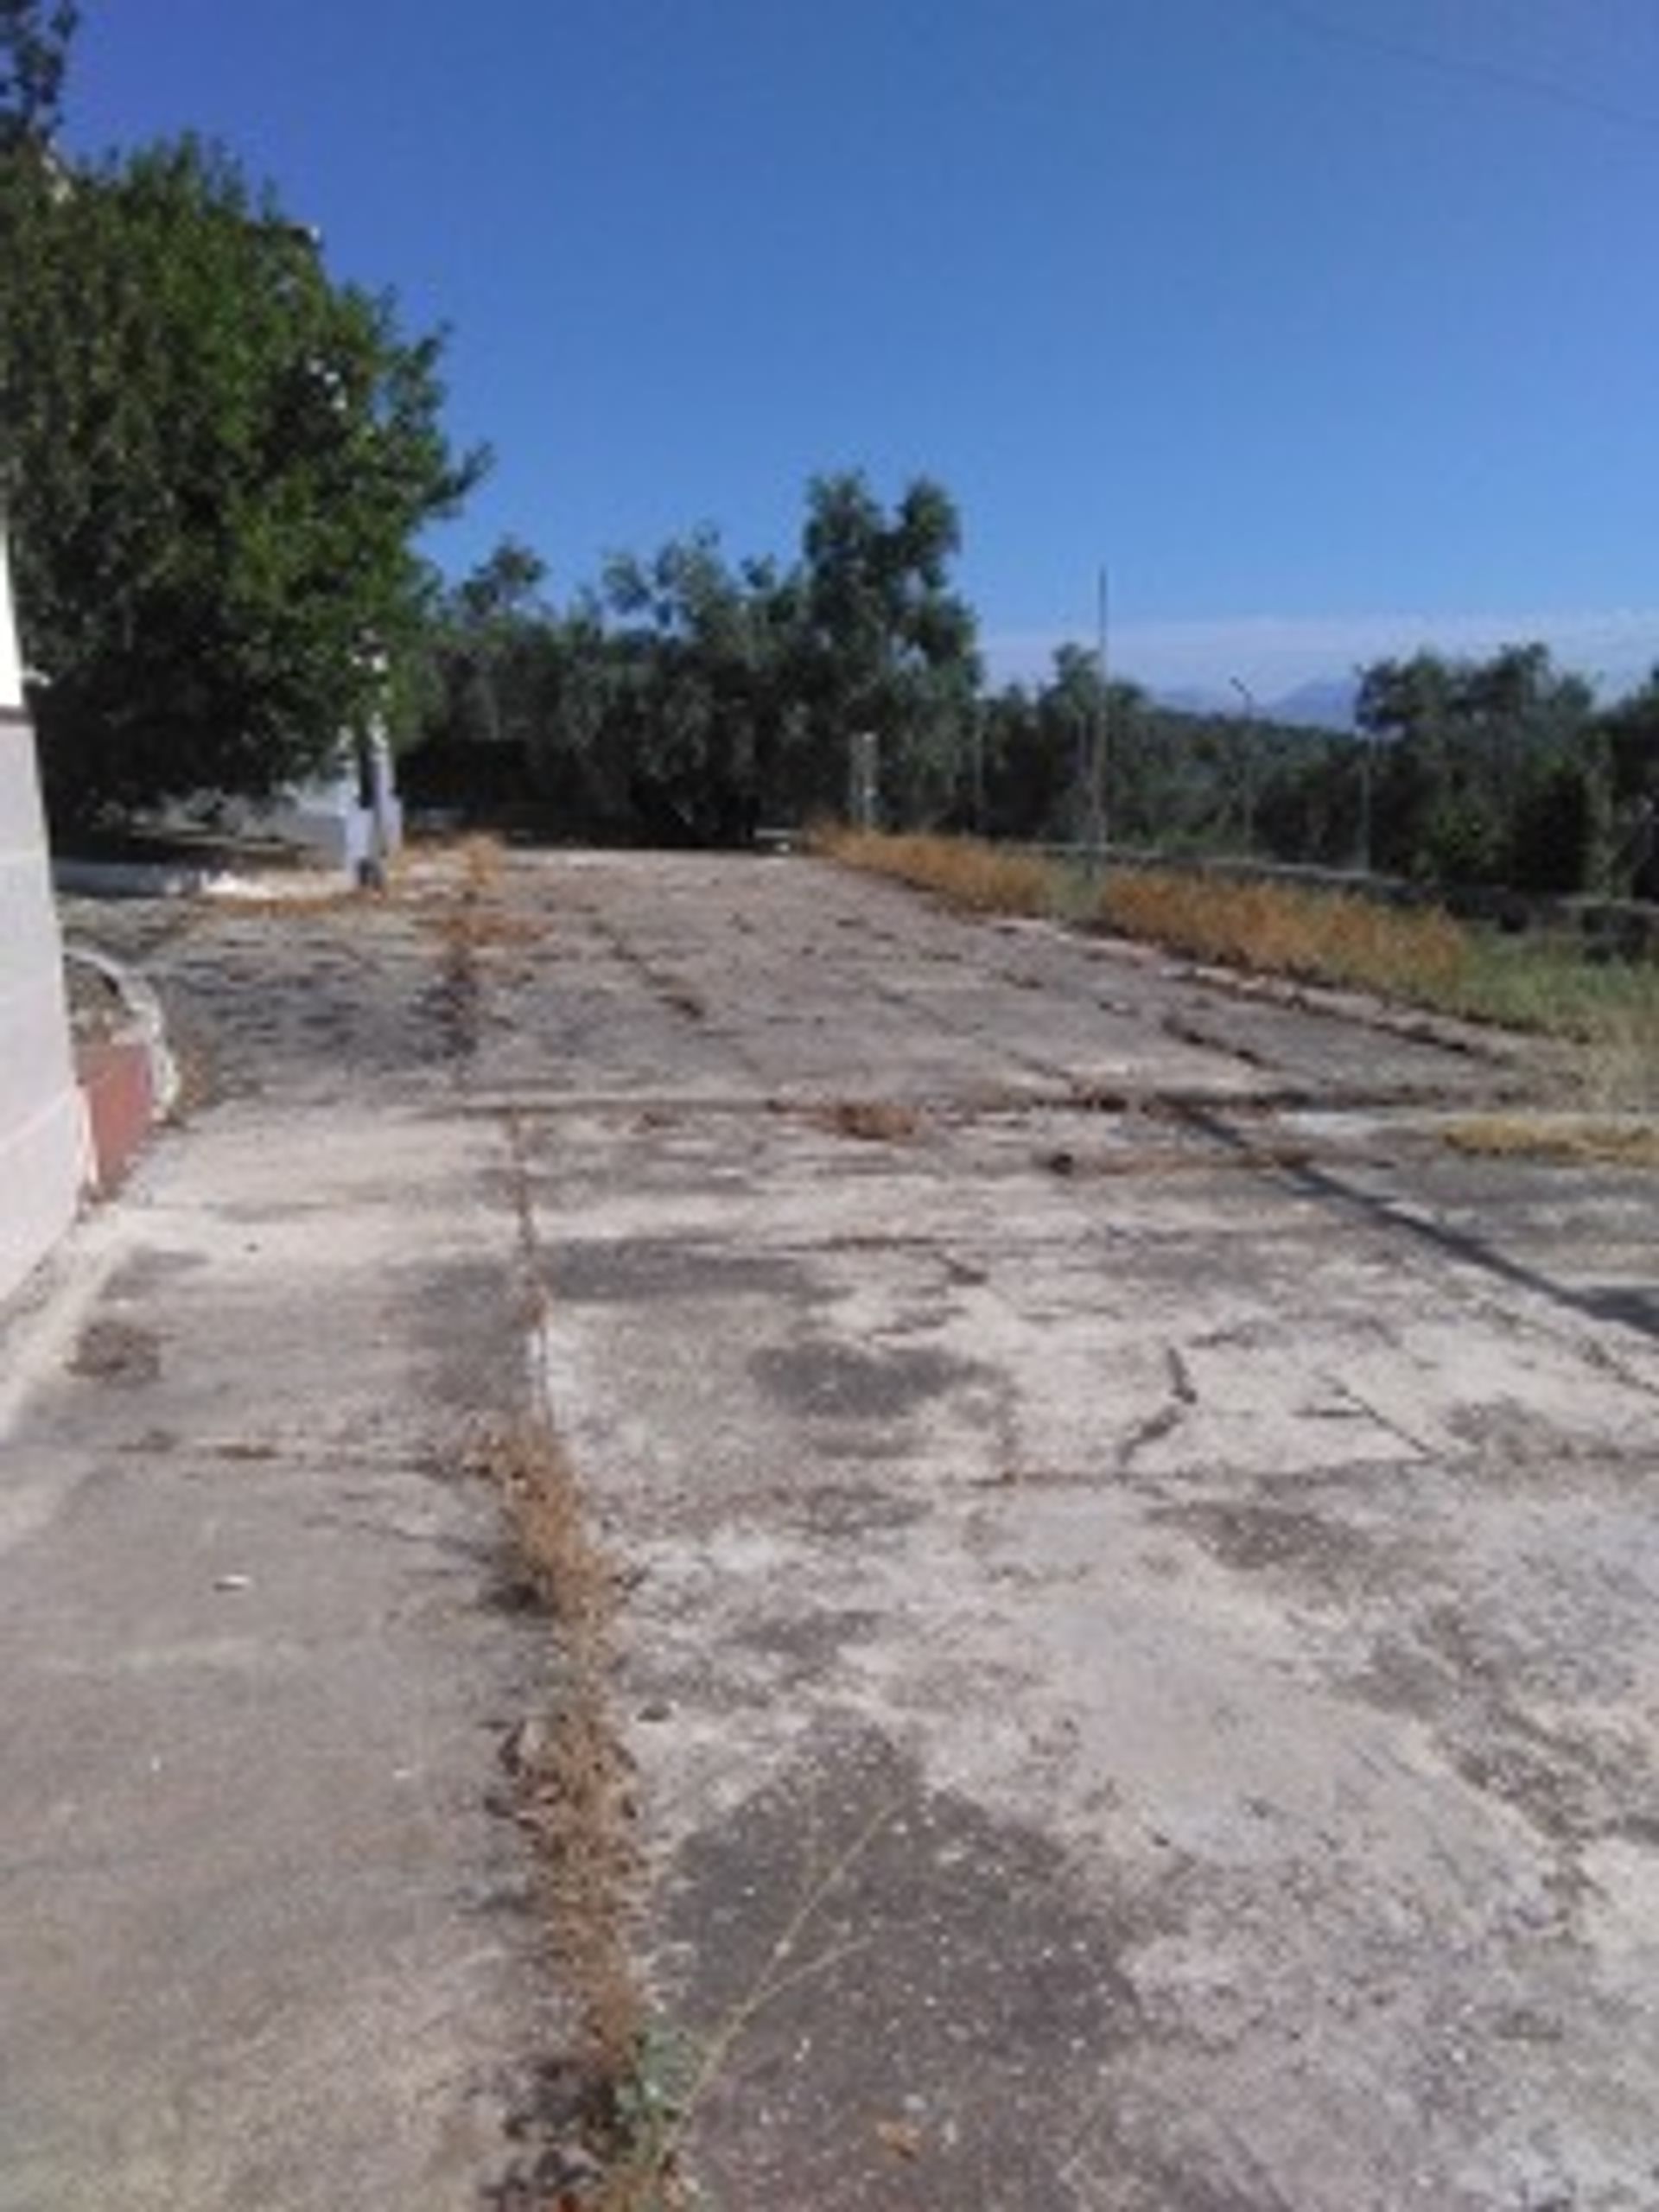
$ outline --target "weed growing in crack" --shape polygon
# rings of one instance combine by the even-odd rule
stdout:
[[[504,2212],[687,2212],[704,2203],[683,2172],[683,2149],[698,2111],[757,2017],[787,1990],[828,1971],[861,1946],[857,1940],[802,1956],[824,1905],[893,1816],[884,1803],[827,1865],[810,1864],[798,1897],[749,1985],[705,2037],[695,2039],[652,2022],[632,1964],[630,1940],[641,1866],[636,1840],[633,1768],[611,1714],[610,1689],[621,1579],[609,1555],[588,1535],[583,1501],[569,1456],[547,1420],[525,1418],[481,1430],[472,1464],[496,1486],[506,1510],[518,1559],[559,1630],[563,1675],[551,1713],[515,1732],[508,1753],[518,1819],[534,1842],[554,1954],[581,2010],[579,2044],[569,2064],[561,2064],[543,2120],[552,2139],[532,2173],[497,2193]]]
[[[582,1503],[567,1453],[545,1423],[528,1418],[487,1428],[474,1447],[474,1465],[494,1483],[505,1503],[517,1553],[558,1631],[563,1676],[555,1709],[544,1723],[520,1732],[512,1759],[521,1821],[536,1841],[559,1955],[577,1988],[583,2012],[583,2059],[599,2080],[620,2080],[631,2068],[643,2026],[642,2005],[629,1967],[626,1937],[636,1866],[632,1767],[608,1709],[618,1578],[610,1559],[588,1535]]]
[[[421,918],[438,939],[440,950],[435,1001],[445,1057],[454,1062],[468,1061],[476,1052],[482,1027],[486,957],[491,952],[537,941],[544,934],[540,921],[506,911],[498,899],[502,856],[498,840],[474,836],[459,846],[460,891],[445,897],[436,911]]]
[[[699,2193],[693,2193],[680,2170],[679,2146],[697,2069],[696,2055],[687,2037],[658,2025],[652,2025],[641,2036],[631,2072],[615,2086],[612,2106],[616,2151],[595,2212],[684,2212],[695,2203],[711,2212]]]
[[[677,2107],[659,2045],[648,2032],[645,2003],[633,1970],[629,1938],[639,1876],[632,1766],[612,1715],[610,1693],[620,1578],[613,1561],[588,1534],[583,1501],[569,1456],[547,1420],[528,1417],[485,1427],[474,1443],[471,1465],[495,1485],[506,1511],[517,1556],[559,1632],[561,1676],[549,1713],[515,1732],[507,1752],[518,1819],[534,1845],[544,1910],[561,1979],[572,1990],[579,2013],[577,2044],[557,2116],[565,2138],[545,2154],[537,2183],[517,2200],[527,2212],[563,2212],[565,2206],[598,2212],[671,2212],[681,2202],[668,2145]]]
[[[866,1142],[905,1142],[915,1138],[924,1127],[920,1109],[900,1102],[849,1099],[807,1109],[807,1118],[836,1135]]]
[[[883,1803],[827,1866],[810,1866],[797,1902],[772,1942],[752,1981],[703,2039],[653,2027],[640,2038],[634,2072],[616,2091],[619,2144],[606,2180],[609,2192],[594,2199],[594,2212],[715,2212],[683,2172],[683,2150],[700,2107],[725,2073],[738,2045],[766,2009],[791,1989],[822,1975],[864,1947],[862,1937],[838,1942],[816,1955],[800,1956],[807,1938],[828,1901],[895,1815],[893,1805]]]

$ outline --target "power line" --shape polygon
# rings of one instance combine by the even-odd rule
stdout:
[[[1333,17],[1300,0],[1252,0],[1258,10],[1287,22],[1311,36],[1378,54],[1397,62],[1440,73],[1486,83],[1527,97],[1571,108],[1644,135],[1659,135],[1659,115],[1628,107],[1548,77],[1533,73],[1491,59],[1464,56]]]

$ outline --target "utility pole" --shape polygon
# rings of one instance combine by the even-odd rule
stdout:
[[[1360,779],[1359,865],[1361,873],[1369,875],[1371,871],[1373,854],[1373,785],[1375,731],[1367,722],[1361,729],[1359,758]],[[1355,670],[1363,693],[1365,672],[1363,667]]]
[[[1247,858],[1253,848],[1254,836],[1254,785],[1252,747],[1259,712],[1255,695],[1249,686],[1236,676],[1229,679],[1234,690],[1238,692],[1245,710],[1242,733],[1241,761],[1241,787],[1243,849]]]
[[[1097,693],[1090,750],[1089,791],[1089,840],[1095,865],[1103,864],[1108,836],[1107,784],[1109,758],[1109,573],[1103,563],[1098,571],[1097,586],[1096,660]]]

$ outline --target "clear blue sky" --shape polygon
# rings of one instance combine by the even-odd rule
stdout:
[[[453,429],[497,449],[493,478],[432,550],[460,570],[510,531],[543,552],[556,598],[594,574],[603,554],[712,521],[734,553],[792,549],[810,473],[859,465],[886,496],[926,470],[959,501],[968,540],[961,571],[995,669],[1034,669],[1058,638],[1092,635],[1096,568],[1110,564],[1115,659],[1160,684],[1244,679],[1268,692],[1421,638],[1458,648],[1545,633],[1575,663],[1620,676],[1659,659],[1659,8],[1653,0],[86,0],[66,137],[80,151],[192,126],[223,137],[325,237],[335,271],[397,290],[411,324],[449,321]]]

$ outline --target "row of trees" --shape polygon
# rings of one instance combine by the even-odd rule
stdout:
[[[1377,664],[1363,675],[1357,710],[1376,763],[1373,843],[1381,866],[1441,883],[1506,884],[1548,891],[1650,886],[1653,864],[1653,800],[1659,789],[1659,674],[1604,711],[1584,678],[1554,667],[1547,647],[1536,643],[1509,647],[1484,660],[1448,660],[1429,652]]]
[[[856,474],[819,477],[809,486],[798,557],[786,567],[767,558],[733,564],[711,531],[671,542],[650,559],[619,556],[562,615],[540,597],[543,566],[527,549],[508,543],[444,601],[435,637],[435,692],[428,745],[408,766],[416,791],[466,804],[482,796],[539,798],[566,831],[683,843],[742,840],[760,821],[840,810],[846,804],[849,732],[871,732],[879,744],[887,803],[902,818],[928,818],[950,810],[963,733],[972,725],[978,677],[972,614],[947,582],[960,531],[954,505],[937,485],[918,479],[889,511]]]
[[[1059,656],[1053,682],[1032,696],[1017,690],[988,702],[988,749],[995,776],[984,816],[993,830],[1053,836],[1060,822],[1082,817],[1064,765],[1066,735],[1097,715],[1107,728],[1106,810],[1115,839],[1177,850],[1224,850],[1333,868],[1360,867],[1437,885],[1504,886],[1549,893],[1594,889],[1656,895],[1655,801],[1659,798],[1659,673],[1614,704],[1602,707],[1584,678],[1558,668],[1543,644],[1507,646],[1487,658],[1448,658],[1427,651],[1363,670],[1352,731],[1282,727],[1258,715],[1186,715],[1160,706],[1132,685],[1112,686],[1102,715],[1092,660],[1071,648]],[[1039,827],[1031,823],[1033,804],[1047,810]]]
[[[543,598],[544,568],[529,550],[510,543],[440,604],[426,741],[405,764],[415,796],[463,807],[516,803],[566,835],[683,842],[741,841],[757,825],[857,809],[858,737],[874,741],[880,818],[1035,842],[1083,841],[1103,813],[1114,842],[1183,851],[1230,851],[1333,867],[1369,866],[1433,883],[1509,884],[1544,892],[1653,886],[1653,801],[1659,793],[1659,676],[1610,709],[1535,643],[1467,661],[1423,652],[1363,671],[1354,732],[1313,731],[1248,712],[1179,713],[1127,681],[1104,683],[1094,654],[1063,646],[1045,683],[982,689],[972,615],[949,581],[960,524],[946,492],[919,479],[888,512],[857,474],[814,480],[795,562],[730,562],[712,532],[673,541],[652,558],[619,557],[561,613]]]

